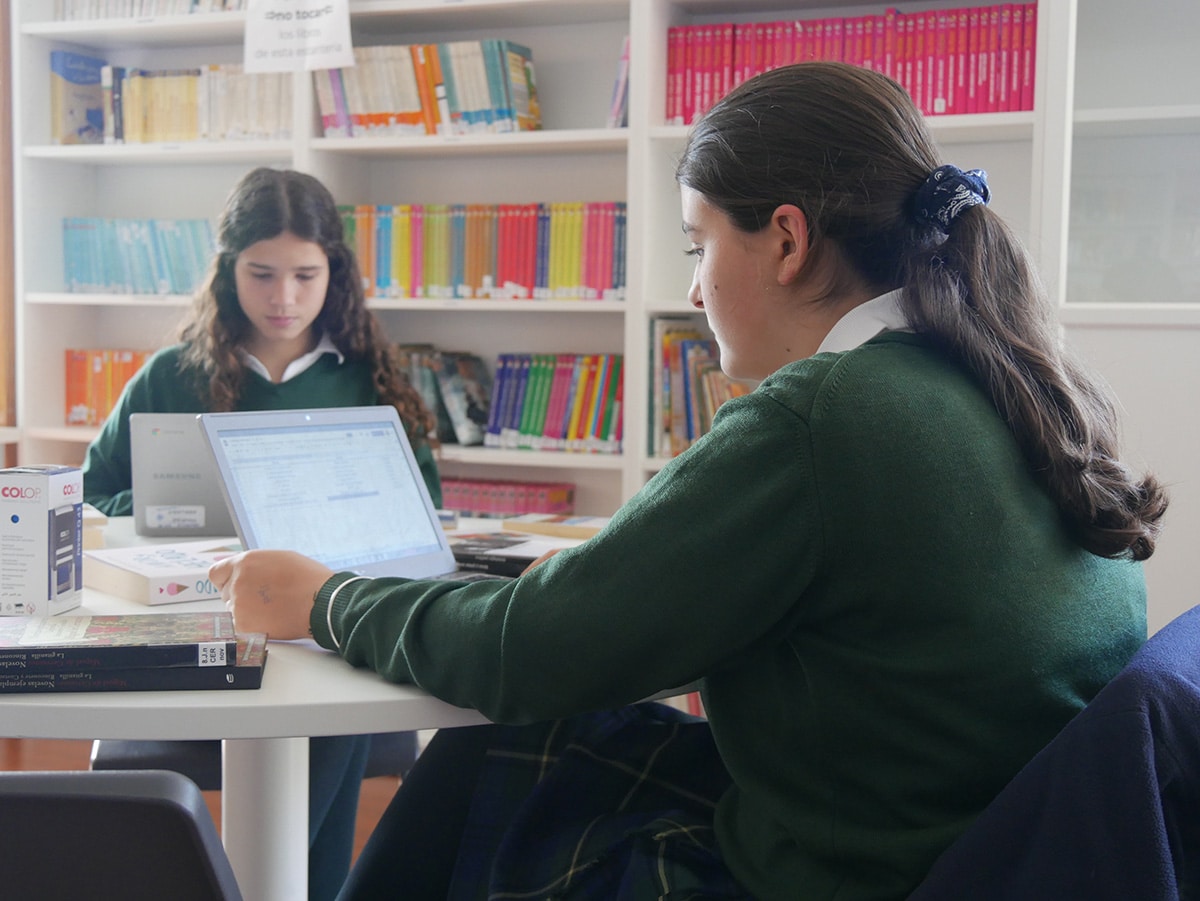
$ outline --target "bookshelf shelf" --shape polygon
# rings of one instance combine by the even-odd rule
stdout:
[[[35,145],[23,148],[22,153],[26,158],[103,166],[156,165],[177,165],[197,163],[245,164],[249,165],[288,163],[294,154],[292,143],[285,141],[228,141],[221,142],[153,143],[113,145]]]
[[[622,455],[523,450],[509,450],[451,445],[444,445],[438,453],[440,462],[466,463],[523,467],[531,467],[539,469],[569,469],[617,472],[625,465]]]
[[[1107,108],[1078,110],[1074,116],[1075,134],[1084,137],[1111,136],[1148,136],[1169,134],[1182,135],[1200,134],[1200,104],[1167,106]]]
[[[25,299],[25,303],[37,305],[79,306],[88,307],[133,307],[166,308],[182,308],[187,306],[192,299],[186,295],[141,295],[119,294],[93,294],[62,292],[28,292]]]
[[[430,311],[468,313],[528,313],[532,314],[559,313],[587,315],[596,314],[608,314],[623,315],[628,307],[624,301],[588,300],[493,300],[397,298],[373,298],[368,302],[371,307],[378,310],[405,310],[426,312]]]
[[[22,441],[37,440],[69,444],[69,445],[86,446],[96,435],[99,431],[97,427],[47,426],[29,426],[20,429]]]
[[[84,21],[32,21],[22,24],[20,34],[45,40],[79,44],[104,51],[164,47],[240,44],[243,40],[246,17],[245,12],[223,12],[203,14],[151,16],[132,18],[108,18]],[[40,4],[44,9],[27,11],[32,15],[51,15],[53,4]]]
[[[440,137],[384,137],[314,138],[311,143],[314,150],[359,157],[445,157],[494,156],[512,154],[528,155],[597,152],[626,153],[628,146],[628,129],[597,129],[549,130],[500,134],[470,134]]]

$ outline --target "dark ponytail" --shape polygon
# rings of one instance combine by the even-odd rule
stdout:
[[[1136,477],[1117,457],[1118,420],[1107,390],[1067,354],[1049,301],[1023,246],[999,217],[981,203],[956,210],[948,226],[917,214],[916,198],[940,162],[920,113],[900,86],[883,75],[845,64],[812,62],[775,69],[746,82],[721,100],[695,125],[677,169],[677,181],[701,194],[746,233],[761,230],[781,203],[795,203],[808,218],[810,252],[805,268],[828,272],[831,260],[844,259],[843,278],[823,281],[830,298],[853,282],[882,292],[903,287],[902,306],[911,326],[975,375],[1016,438],[1034,474],[1057,505],[1082,546],[1101,557],[1150,557],[1167,504],[1166,492],[1153,476]]]

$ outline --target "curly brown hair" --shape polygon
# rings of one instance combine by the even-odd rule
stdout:
[[[327,336],[349,361],[369,361],[379,401],[395,406],[414,445],[436,442],[436,420],[401,367],[395,347],[387,340],[375,315],[367,308],[361,275],[354,252],[345,241],[342,217],[330,192],[319,180],[302,172],[261,167],[250,171],[235,185],[225,204],[217,226],[217,249],[204,283],[180,329],[180,339],[187,345],[183,353],[183,365],[197,373],[207,390],[209,408],[215,412],[234,410],[241,393],[245,370],[237,351],[253,328],[238,301],[233,267],[240,253],[253,244],[288,233],[321,246],[328,259],[329,281],[324,304],[314,323],[314,330]]]

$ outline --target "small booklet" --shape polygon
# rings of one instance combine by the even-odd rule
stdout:
[[[219,560],[240,552],[243,548],[236,539],[224,538],[87,550],[83,556],[83,583],[85,587],[148,605],[156,605],[219,598],[221,594],[208,578],[208,569]]]

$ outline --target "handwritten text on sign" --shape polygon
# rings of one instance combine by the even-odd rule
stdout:
[[[250,0],[247,9],[244,46],[244,67],[247,72],[280,72],[342,67],[355,64],[350,33],[349,0]]]

